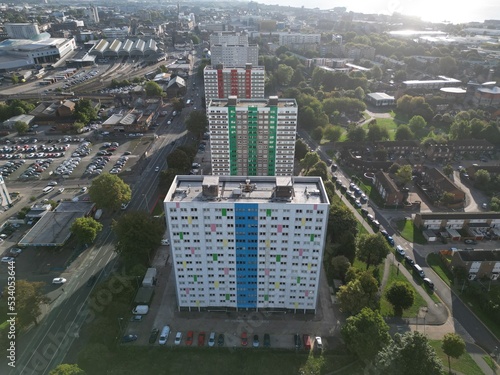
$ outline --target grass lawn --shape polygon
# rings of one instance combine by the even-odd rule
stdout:
[[[392,118],[376,118],[376,120],[377,124],[383,127],[387,128],[387,129],[389,133],[390,140],[394,140],[396,130],[398,126],[397,122]],[[368,131],[368,126],[369,122],[365,124],[364,123],[363,128]]]
[[[409,220],[402,220],[397,222],[397,227],[402,237],[408,241],[414,243],[421,244],[423,245],[427,243],[426,239],[423,236],[420,230],[414,226],[413,221]]]
[[[450,360],[452,370],[458,371],[463,374],[472,375],[485,375],[469,354],[466,351],[462,356],[457,359],[451,358],[451,362]],[[429,340],[429,344],[433,347],[436,352],[438,356],[442,361],[443,365],[446,369],[446,373],[448,373],[448,357],[441,348],[442,342],[441,340]]]
[[[466,294],[460,294],[460,288],[453,288],[459,295],[463,302],[467,304],[467,305],[477,316],[493,333],[497,338],[500,337],[500,321],[491,317],[491,316],[485,313],[476,303],[476,301],[471,298]],[[492,285],[492,289],[494,288]]]
[[[401,316],[405,318],[416,317],[421,307],[427,307],[427,304],[423,298],[408,281],[404,275],[400,271],[398,274],[397,266],[391,265],[390,267],[388,280],[382,296],[380,301],[381,311],[381,316],[394,316],[394,311],[392,306],[385,297],[385,291],[392,283],[396,281],[400,281],[407,282],[410,287],[415,293],[415,299],[413,305],[408,309],[403,311],[403,316]],[[402,265],[399,267],[403,267]]]
[[[121,347],[106,364],[116,372],[124,375],[133,374],[177,374],[185,373],[188,367],[189,373],[206,375],[231,374],[247,375],[260,374],[264,375],[287,374],[327,374],[340,369],[356,361],[353,356],[332,354],[327,352],[317,356],[304,351],[299,352],[280,350],[271,350],[262,348],[256,349],[249,348],[232,350],[228,348],[221,349],[215,348],[188,348],[182,347],[178,348],[140,347]],[[97,375],[106,373],[103,363],[96,363],[95,368],[85,369],[87,373]],[[345,372],[352,374],[362,374],[359,372]]]
[[[498,367],[492,358],[488,355],[484,355],[483,357],[482,355],[483,360],[487,363],[490,368],[495,371],[497,368]]]
[[[163,199],[158,199],[154,208],[153,207],[152,215],[155,216],[164,216],[164,210]]]
[[[439,254],[432,253],[427,256],[427,262],[429,266],[433,269],[448,286],[451,286],[453,282],[453,276],[449,270],[444,263]]]

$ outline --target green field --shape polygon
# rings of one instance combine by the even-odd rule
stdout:
[[[440,277],[448,286],[451,286],[453,282],[453,276],[449,270],[444,263],[439,254],[432,253],[427,256],[427,263]]]
[[[467,375],[484,375],[483,371],[479,367],[469,354],[466,351],[462,356],[457,359],[451,358],[451,369]],[[429,344],[433,347],[436,352],[438,356],[442,361],[443,365],[446,369],[446,373],[448,373],[448,357],[441,348],[442,342],[441,340],[429,340]]]
[[[241,349],[221,348],[151,347],[128,347],[123,346],[106,361],[96,361],[94,368],[84,368],[88,374],[98,375],[107,373],[107,369],[113,369],[113,374],[127,375],[132,374],[181,374],[186,373],[204,375],[232,374],[247,375],[261,374],[260,375],[328,374],[341,369],[357,361],[351,355],[337,355],[327,352],[321,355],[317,355],[304,351],[276,350],[261,348],[257,349],[251,348]],[[362,374],[354,365],[347,367],[345,374]]]
[[[397,227],[400,234],[403,238],[410,242],[420,244],[426,244],[427,242],[419,229],[415,227],[413,221],[409,220],[401,220],[397,222]]]
[[[395,120],[391,117],[392,118],[376,118],[376,123],[381,126],[387,128],[388,132],[389,132],[390,140],[394,140],[396,131],[398,125]],[[368,130],[369,121],[368,123],[365,123],[362,127],[366,130]]]

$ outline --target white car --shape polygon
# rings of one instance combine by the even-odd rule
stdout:
[[[161,242],[162,246],[163,245],[169,246],[170,244],[170,243],[168,239],[162,239]]]
[[[182,340],[182,332],[177,332],[175,338],[174,344],[176,345],[180,345]]]
[[[59,194],[60,193],[63,193],[65,190],[64,186],[63,188],[58,189]]]
[[[64,278],[54,278],[52,282],[52,284],[62,284],[66,283],[67,280]]]
[[[18,248],[11,248],[9,251],[10,254],[14,256],[17,256],[22,253],[22,249]]]
[[[55,181],[51,181],[46,185],[51,186],[56,186],[58,183]]]
[[[155,172],[158,172],[160,169],[160,167],[158,166],[156,167],[155,168]]]
[[[80,191],[82,193],[86,193],[88,188],[86,187],[82,187]]]

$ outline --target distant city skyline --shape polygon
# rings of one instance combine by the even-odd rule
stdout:
[[[500,20],[500,4],[495,0],[477,0],[469,4],[459,4],[455,1],[451,0],[422,0],[418,1],[398,0],[359,0],[355,2],[350,2],[339,0],[320,0],[313,3],[309,3],[303,0],[256,0],[266,4],[299,7],[327,9],[331,9],[335,7],[346,7],[348,11],[370,14],[385,14],[389,15],[395,12],[411,16],[415,16],[420,18],[425,21],[436,22],[440,22],[447,21],[453,23],[463,23],[476,21],[481,22],[487,19],[495,19]]]

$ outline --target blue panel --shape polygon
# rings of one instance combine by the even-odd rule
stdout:
[[[236,267],[237,289],[237,308],[256,308],[257,304],[258,248],[258,204],[251,204],[239,203],[235,205],[235,229],[236,251]]]

